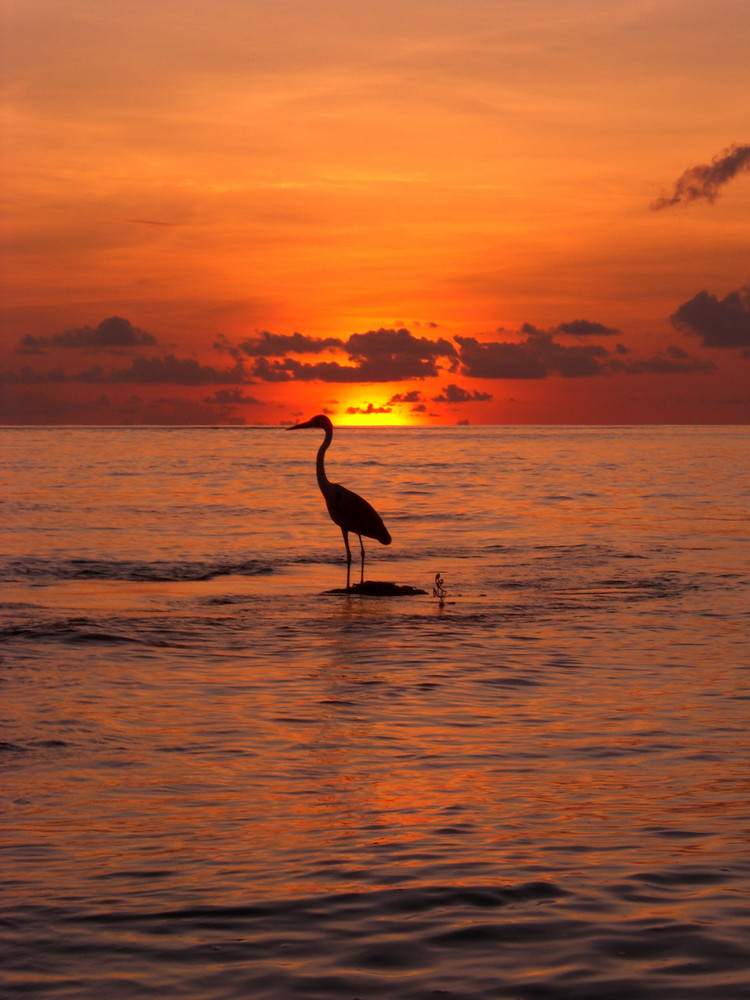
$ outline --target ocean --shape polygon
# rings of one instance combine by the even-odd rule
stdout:
[[[739,1000],[750,995],[750,427],[466,427],[434,428],[337,428],[327,458],[328,476],[369,499],[394,537],[389,548],[366,540],[365,578],[421,589],[424,593],[382,597],[340,593],[347,575],[341,532],[329,519],[314,476],[321,431],[272,428],[2,428],[0,758],[2,996],[9,998],[403,1000]],[[353,580],[359,578],[359,550],[353,538]],[[439,572],[445,596],[432,593]]]

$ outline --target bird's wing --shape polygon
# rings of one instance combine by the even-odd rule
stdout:
[[[373,507],[362,497],[339,484],[331,483],[326,500],[331,519],[344,530],[376,539],[388,545],[392,540],[380,517]]]

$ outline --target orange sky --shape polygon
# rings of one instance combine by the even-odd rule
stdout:
[[[4,209],[0,421],[7,423],[281,423],[325,409],[336,422],[750,422],[750,127],[748,121],[750,10],[744,0],[441,0],[356,0],[111,0],[4,0]]]

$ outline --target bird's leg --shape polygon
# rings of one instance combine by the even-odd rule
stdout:
[[[350,577],[351,557],[351,553],[348,538],[348,531],[342,527],[342,533],[347,555],[347,580],[346,589],[350,590]]]
[[[365,551],[361,535],[358,535],[360,545],[361,553],[361,577],[360,584],[362,587],[363,583],[364,566],[365,558]]]

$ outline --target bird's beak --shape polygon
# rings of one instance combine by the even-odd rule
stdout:
[[[287,430],[293,430],[298,429],[307,428],[311,426],[310,421],[299,423],[287,428]]]

